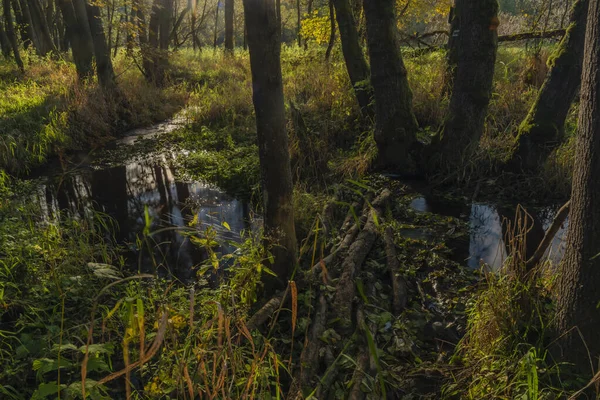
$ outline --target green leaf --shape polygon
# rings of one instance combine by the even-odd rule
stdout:
[[[225,221],[223,221],[222,224],[227,230],[231,231],[230,225]]]
[[[359,294],[365,304],[369,304],[369,302],[364,290],[364,285],[361,279],[356,279],[356,286]]]
[[[62,384],[60,386],[55,382],[50,382],[48,383],[41,383],[36,391],[32,394],[32,400],[43,399],[49,396],[57,394],[60,390],[64,390],[67,386]]]
[[[87,352],[92,355],[101,354],[113,354],[113,345],[108,343],[106,344],[92,344],[87,347]],[[82,353],[86,354],[86,345],[82,345],[79,349]]]

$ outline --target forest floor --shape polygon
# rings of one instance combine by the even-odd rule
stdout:
[[[495,91],[480,154],[469,167],[426,185],[368,173],[375,149],[369,123],[360,122],[340,54],[325,64],[322,52],[286,49],[282,57],[295,188],[296,227],[301,245],[300,266],[282,298],[261,299],[262,239],[254,228],[239,236],[231,254],[222,251],[231,222],[197,223],[203,204],[187,204],[192,210],[176,228],[156,227],[150,204],[133,216],[143,227],[127,241],[118,241],[118,230],[108,216],[90,209],[91,219],[63,215],[50,220],[31,194],[41,192],[39,180],[20,180],[2,173],[0,204],[0,326],[1,394],[11,399],[52,397],[59,391],[76,398],[83,385],[93,398],[191,398],[195,392],[221,398],[287,398],[289,387],[299,383],[315,398],[509,398],[560,395],[573,384],[545,355],[547,315],[502,307],[527,292],[545,293],[552,278],[545,273],[535,284],[518,286],[509,278],[469,265],[470,215],[475,200],[499,204],[555,205],[568,195],[571,139],[552,157],[539,176],[516,176],[502,172],[501,164],[510,150],[510,139],[538,90],[531,82],[530,57],[521,47],[500,50]],[[205,182],[242,201],[260,218],[259,172],[248,60],[243,53],[229,59],[219,54],[180,54],[173,57],[170,85],[162,89],[151,88],[125,59],[115,63],[128,109],[120,111],[91,85],[76,84],[72,66],[35,63],[24,78],[2,65],[0,84],[7,94],[0,104],[3,149],[0,166],[13,175],[37,168],[57,156],[61,165],[60,182],[77,175],[82,163],[68,155],[79,149],[102,148],[121,132],[160,121],[180,112],[181,126],[171,132],[127,146],[117,145],[93,154],[93,160],[82,167],[93,171],[128,165],[132,159],[162,159],[175,166],[173,182]],[[442,95],[443,54],[434,53],[406,60],[423,139],[442,125],[447,101]],[[173,229],[202,250],[204,262],[194,268],[193,283],[178,280],[172,273],[148,274],[169,266],[153,257],[162,229]],[[354,252],[343,244],[361,235],[371,244],[360,249],[351,286],[343,278]],[[415,206],[415,200],[443,199],[442,208],[459,203],[457,214]],[[347,289],[355,295],[343,300],[352,305],[348,320],[337,294]],[[534,309],[552,306],[545,295],[537,295]],[[264,304],[277,306],[258,324]],[[567,137],[573,137],[574,114],[569,117]],[[519,247],[519,232],[513,231],[512,249]],[[404,285],[404,296],[398,298],[398,285]]]

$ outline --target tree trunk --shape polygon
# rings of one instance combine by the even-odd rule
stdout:
[[[363,116],[368,117],[373,116],[370,105],[372,97],[372,91],[369,85],[369,69],[360,45],[359,37],[355,20],[348,0],[333,0],[335,8],[335,12],[339,29],[343,53],[350,80],[354,88],[355,94]]]
[[[0,21],[0,45],[2,52],[3,55],[5,59],[9,59],[10,57],[11,48],[10,46],[10,42],[4,28],[2,21]]]
[[[280,55],[281,51],[279,29],[277,25],[277,13],[274,0],[244,0],[245,17],[247,22],[248,40],[253,83],[253,99],[256,116],[264,205],[264,217],[265,233],[271,240],[274,263],[269,266],[277,274],[278,282],[269,283],[268,290],[284,287],[297,262],[297,246],[294,222],[293,201],[293,188],[288,145]]]
[[[12,0],[12,6],[14,10],[15,18],[18,30],[22,40],[24,49],[28,49],[33,43],[33,39],[30,32],[31,26],[28,25],[24,20],[23,14],[20,7],[19,0]]]
[[[27,33],[26,34],[30,42],[35,48],[37,54],[42,56],[41,50],[31,17],[29,6],[27,0],[14,0],[19,2],[19,8],[22,21],[18,23],[23,26]],[[16,14],[17,7],[15,7],[15,12]]]
[[[449,69],[453,86],[448,115],[444,127],[434,141],[434,149],[440,153],[435,155],[438,159],[436,166],[451,170],[465,166],[478,146],[483,130],[491,95],[497,49],[498,4],[496,0],[457,0],[451,23],[451,39],[448,57]]]
[[[229,52],[233,52],[234,48],[234,0],[225,0],[225,50]]]
[[[24,71],[24,66],[20,54],[16,36],[12,17],[11,10],[11,5],[10,0],[3,0],[4,16],[5,20],[6,34],[12,50],[17,65],[22,72]]]
[[[89,24],[92,37],[98,80],[103,89],[108,90],[114,89],[115,83],[115,76],[110,54],[110,49],[107,44],[99,7],[96,3],[92,3],[88,0],[86,0],[86,5]]]
[[[30,0],[30,4],[29,11],[31,15],[31,21],[32,21],[39,48],[39,52],[43,57],[54,50],[54,46],[48,24],[41,6],[38,0]]]
[[[600,342],[597,337],[600,327],[600,314],[598,307],[600,300],[600,263],[598,238],[600,238],[600,185],[597,180],[600,173],[600,26],[597,19],[600,14],[600,0],[590,0],[583,66],[581,101],[579,117],[579,134],[577,141],[570,216],[565,257],[560,267],[557,288],[557,325],[563,358],[567,361],[574,363],[577,370],[586,379],[590,376],[597,365],[600,354]]]
[[[302,47],[301,27],[301,4],[300,0],[296,0],[297,21],[297,39],[298,47]]]
[[[335,44],[336,36],[335,10],[333,4],[333,0],[329,0],[329,6],[330,28],[330,36],[325,56],[326,61],[329,61],[331,53]],[[305,40],[305,47],[307,47],[306,42]]]
[[[92,76],[93,72],[93,43],[87,19],[82,23],[78,20],[72,0],[59,0],[58,4],[61,11],[66,28],[66,35],[71,45],[73,57],[79,79],[86,79]]]
[[[160,33],[159,38],[159,47],[162,52],[168,51],[171,36],[171,32],[173,13],[173,0],[162,0],[162,9],[159,14],[160,27],[159,29]],[[162,57],[165,59],[161,61],[166,61],[166,57]]]
[[[213,43],[213,47],[215,50],[217,46],[218,32],[218,21],[220,5],[220,1],[218,1],[217,4],[215,12],[214,31]]]
[[[376,122],[375,133],[375,139],[378,149],[378,166],[385,168],[391,167],[412,175],[416,170],[410,151],[416,141],[417,122],[412,110],[412,94],[407,78],[407,71],[400,53],[398,39],[395,14],[395,0],[364,0],[363,7],[365,13],[368,41],[368,46],[371,63],[371,83],[374,89]]]
[[[558,48],[549,62],[551,68],[534,104],[529,113],[519,128],[513,159],[518,165],[527,170],[535,170],[561,142],[566,118],[580,86],[588,4],[588,0],[577,0],[571,12],[570,25]]]

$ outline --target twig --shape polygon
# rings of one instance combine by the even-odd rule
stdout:
[[[570,208],[571,201],[569,200],[566,204],[561,207],[557,213],[552,224],[546,233],[543,239],[537,248],[533,256],[527,261],[525,266],[527,271],[529,271],[533,268],[540,262],[547,250],[550,246],[555,236],[565,221],[568,216]]]

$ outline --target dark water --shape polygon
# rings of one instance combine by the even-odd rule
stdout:
[[[468,242],[451,244],[457,254],[472,268],[478,268],[484,263],[488,265],[490,269],[496,271],[500,269],[507,257],[507,251],[505,240],[507,233],[507,221],[513,221],[517,207],[501,206],[485,203],[461,204],[433,198],[417,197],[411,203],[411,207],[418,212],[427,212],[464,219],[469,221],[470,228]],[[555,217],[558,207],[548,207],[540,209],[526,209],[533,222],[533,226],[526,238],[528,255],[532,255],[537,245],[541,240]],[[555,265],[561,261],[564,254],[567,221],[561,228],[555,237],[551,246],[545,256]]]
[[[129,249],[129,260],[136,260],[131,264],[146,271],[156,270],[186,281],[193,279],[194,267],[206,259],[205,251],[190,241],[189,233],[200,234],[209,227],[217,231],[221,253],[231,253],[236,249],[232,242],[240,242],[242,231],[251,231],[253,227],[249,221],[248,204],[229,196],[220,189],[202,182],[184,182],[176,179],[175,155],[167,152],[129,160],[125,165],[102,168],[94,167],[91,157],[80,157],[72,171],[58,173],[46,172],[36,194],[46,220],[54,220],[60,211],[67,211],[78,218],[88,218],[101,211],[116,220],[115,239]],[[514,218],[516,207],[502,206],[484,203],[465,204],[432,197],[417,197],[410,204],[416,212],[427,212],[469,220],[470,229],[469,238],[447,243],[454,251],[457,261],[476,269],[485,263],[493,270],[499,270],[507,257],[506,241],[506,221]],[[554,218],[558,207],[541,209],[528,209],[534,224],[527,238],[528,254],[533,252]],[[115,146],[129,146],[139,138],[151,138],[178,128],[182,120],[175,119],[149,128],[134,130]],[[566,230],[566,222],[556,236],[547,256],[555,265],[563,258]],[[430,240],[432,234],[425,228],[403,230],[403,235],[416,239]],[[142,245],[139,241],[147,224],[146,216],[150,218],[150,239]]]
[[[79,218],[91,217],[96,211],[110,215],[119,224],[115,229],[115,237],[118,242],[128,247],[131,266],[147,271],[155,270],[163,274],[173,274],[176,278],[186,281],[193,277],[193,267],[205,260],[206,254],[204,250],[191,242],[186,232],[200,234],[210,227],[217,231],[221,252],[230,253],[236,249],[230,242],[239,242],[241,232],[250,228],[248,221],[248,205],[244,202],[231,197],[215,187],[201,182],[184,182],[176,180],[175,155],[169,153],[131,160],[125,165],[106,168],[95,168],[85,161],[72,171],[44,177],[36,195],[41,205],[44,219],[51,220],[57,217],[59,211],[66,211]],[[159,124],[155,129],[139,130],[133,133],[146,137],[175,129],[178,125],[171,123]],[[149,216],[151,237],[141,245],[137,239],[142,237],[146,224],[146,216]],[[117,145],[127,145],[133,143],[134,136],[129,136]]]

